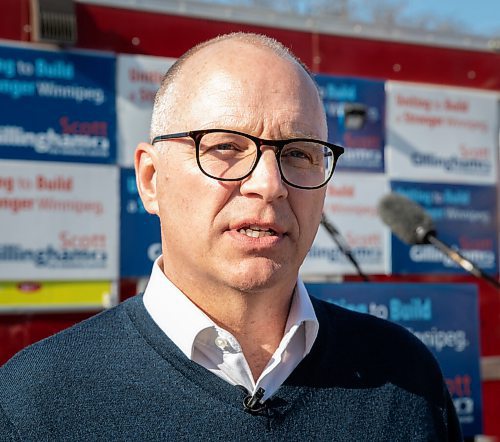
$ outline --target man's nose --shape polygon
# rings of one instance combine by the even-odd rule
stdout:
[[[275,153],[275,149],[265,146],[261,148],[262,154],[257,165],[250,176],[241,181],[240,192],[247,195],[253,194],[258,195],[268,202],[278,198],[287,197],[288,193],[287,187],[282,179],[278,164],[278,160]]]

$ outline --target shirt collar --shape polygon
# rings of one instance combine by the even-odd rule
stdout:
[[[143,300],[146,309],[160,329],[173,341],[188,358],[192,359],[195,341],[200,332],[208,328],[218,328],[214,322],[172,283],[166,276],[160,266],[161,256],[154,262],[151,275],[144,293]],[[303,323],[305,327],[305,346],[303,356],[309,353],[317,336],[319,324],[310,299],[302,280],[298,278],[285,329],[285,335],[293,328],[300,327]]]
[[[289,314],[285,328],[285,334],[289,332],[294,326],[298,327],[303,323],[305,327],[305,346],[303,356],[306,356],[310,351],[318,334],[319,324],[311,301],[306,288],[300,277],[299,276],[295,289],[290,308]]]
[[[193,345],[197,336],[201,331],[211,327],[215,327],[214,322],[172,283],[166,276],[160,266],[161,255],[154,263],[151,275],[144,293],[143,300],[146,309],[156,323],[161,329],[180,349],[189,359],[192,359]]]

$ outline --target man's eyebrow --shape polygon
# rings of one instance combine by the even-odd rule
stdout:
[[[300,138],[304,138],[320,140],[323,138],[317,134],[315,134],[310,131],[293,130],[289,131],[285,130],[281,132],[283,133],[283,135],[282,139]]]
[[[293,132],[286,138],[303,138],[314,139],[318,140],[322,138],[316,135],[314,135],[309,132]]]
[[[303,130],[284,127],[281,131],[281,137],[274,137],[270,138],[255,134],[255,127],[246,126],[242,126],[239,117],[230,115],[232,116],[224,122],[211,122],[205,123],[195,129],[200,130],[212,129],[231,130],[240,132],[263,139],[284,140],[295,138],[304,138],[322,140],[322,137],[312,133],[310,130]]]

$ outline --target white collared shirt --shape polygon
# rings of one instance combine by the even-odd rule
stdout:
[[[299,363],[310,351],[317,336],[319,325],[311,302],[303,283],[299,278],[294,292],[283,338],[258,380],[254,381],[251,371],[238,342],[232,334],[218,326],[165,276],[159,264],[160,257],[154,263],[151,276],[146,288],[143,299],[146,309],[158,326],[190,360],[194,361],[233,385],[242,385],[253,395],[261,386],[265,391],[262,401],[270,397],[288,377]]]

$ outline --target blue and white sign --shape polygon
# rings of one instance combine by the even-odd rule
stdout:
[[[338,166],[339,170],[378,172],[384,172],[384,147],[385,97],[384,82],[323,75],[316,75],[315,79],[319,87],[327,117],[328,127],[328,138],[330,142],[338,144],[348,148],[340,159]]]
[[[118,214],[119,210],[118,171],[115,165],[57,163],[33,161],[1,160],[0,165],[0,280],[14,281],[33,280],[79,280],[116,280],[118,276]]]
[[[390,233],[380,219],[377,213],[377,202],[389,192],[389,182],[384,174],[366,174],[343,172],[335,173],[334,179],[329,182],[327,189],[324,207],[324,214],[342,235],[364,273],[381,274],[389,272],[390,249]],[[313,244],[300,270],[303,277],[314,276],[325,276],[335,274],[355,274],[357,270],[341,251],[324,227],[320,225]]]
[[[391,185],[392,190],[409,198],[421,205],[433,220],[437,231],[437,236],[440,240],[457,249],[467,258],[473,262],[484,271],[494,275],[498,268],[498,218],[496,190],[494,186],[480,186],[448,184],[414,183],[394,181]],[[404,273],[466,273],[464,270],[431,245],[406,245],[393,235],[392,240],[392,270],[393,274]]]
[[[391,82],[387,82],[387,142],[386,157],[387,171],[391,179],[432,182],[442,182],[495,185],[498,174],[498,94],[494,92],[477,91],[439,86],[428,86]]]
[[[161,248],[160,225],[158,217],[147,213],[139,196],[136,184],[135,173],[134,169],[123,168],[121,171],[121,212],[120,217],[121,221],[120,240],[121,247],[120,254],[120,277],[142,277],[149,276],[154,261],[161,253]]]
[[[133,167],[134,161],[134,152],[138,142],[148,142],[152,112],[156,93],[166,72],[175,61],[175,59],[140,55],[124,55],[120,54],[117,59],[117,99],[118,145],[118,154],[119,164],[124,167]]]
[[[116,162],[115,79],[115,58],[108,55],[92,55],[80,53],[27,49],[19,47],[0,46],[0,158],[57,161],[112,163]]]
[[[312,296],[325,300],[349,309],[366,313],[397,323],[408,329],[426,345],[439,362],[459,418],[464,436],[472,436],[482,433],[482,416],[481,387],[479,365],[479,322],[477,288],[474,284],[442,284],[378,283],[309,284],[306,287]]]

